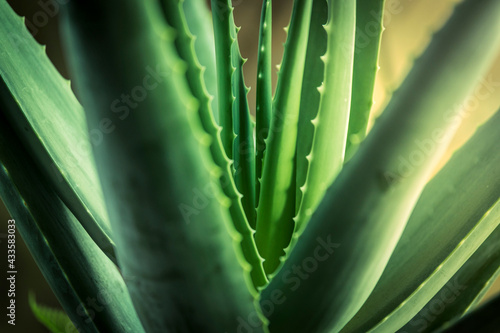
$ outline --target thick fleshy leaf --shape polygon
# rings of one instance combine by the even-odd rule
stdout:
[[[233,143],[234,179],[237,188],[242,195],[241,201],[248,220],[252,228],[255,229],[256,221],[256,206],[255,202],[256,198],[255,189],[255,157],[254,138],[253,131],[254,127],[251,121],[247,97],[249,90],[245,84],[243,74],[243,67],[245,60],[241,56],[237,39],[237,33],[238,29],[234,26],[234,22],[231,15],[231,30],[233,42],[231,51],[232,65],[235,69],[232,76],[232,92],[234,99],[232,108],[233,116],[233,123],[234,139]]]
[[[115,260],[114,249],[110,226],[92,154],[92,146],[100,145],[103,139],[113,128],[106,118],[88,130],[83,110],[70,88],[69,81],[64,80],[49,60],[42,47],[33,38],[27,30],[21,18],[16,15],[5,0],[0,0],[0,99],[4,106],[4,111],[22,140],[28,148],[45,178],[50,179],[50,184],[96,242],[111,259]]]
[[[369,296],[383,272],[422,190],[456,129],[460,110],[456,106],[463,103],[492,63],[500,45],[500,20],[500,2],[493,0],[467,0],[458,6],[450,20],[434,38],[426,52],[417,62],[405,81],[354,156],[344,167],[327,193],[286,262],[264,291],[261,300],[263,306],[275,292],[280,290],[287,301],[275,305],[274,311],[269,314],[270,330],[316,331],[321,332],[339,331],[357,312]],[[437,129],[442,135],[432,151],[426,154],[420,152],[420,143],[432,138]],[[405,162],[419,153],[420,159],[407,168]],[[345,1],[339,1],[339,5],[345,5]]]
[[[305,65],[300,104],[300,112],[298,126],[298,133],[300,133],[300,140],[297,140],[296,155],[296,214],[301,202],[309,164],[307,157],[311,150],[315,127],[311,121],[317,117],[321,95],[318,89],[322,84],[325,72],[324,69],[324,63],[321,58],[326,54],[327,46],[327,33],[323,26],[327,23],[328,15],[328,5],[327,0],[314,0],[313,4],[307,48],[307,52]]]
[[[201,78],[201,68],[195,52],[193,46],[194,41],[185,22],[187,13],[182,10],[179,3],[170,1],[162,1],[165,16],[169,25],[176,30],[176,37],[175,44],[181,58],[186,62],[187,66],[186,76],[190,90],[200,103],[198,112],[203,128],[212,138],[210,145],[210,150],[214,161],[221,170],[220,177],[220,183],[224,193],[231,201],[229,209],[230,216],[235,228],[241,235],[241,245],[244,258],[248,264],[244,265],[245,269],[249,270],[254,287],[261,287],[268,283],[262,265],[262,260],[259,255],[256,247],[253,235],[254,233],[250,226],[242,204],[242,196],[235,185],[231,168],[230,162],[225,153],[221,138],[220,128],[215,122],[205,84]]]
[[[345,159],[349,160],[356,150],[361,142],[366,137],[368,124],[370,113],[373,103],[373,94],[375,83],[376,74],[378,70],[378,56],[382,33],[384,29],[382,21],[383,17],[385,0],[356,0],[356,37],[354,61],[353,74],[352,91]]]
[[[500,197],[500,154],[493,154],[500,140],[500,111],[486,123],[480,127],[474,136],[458,151],[453,156],[444,167],[426,186],[418,201],[398,244],[373,292],[360,310],[342,332],[365,332],[380,322],[381,329],[394,330],[398,329],[417,313],[422,306],[429,300],[462,265],[474,251],[488,236],[495,226],[484,223],[481,219]],[[424,150],[433,149],[433,140],[419,142]]]
[[[237,189],[242,194],[241,202],[251,227],[255,228],[256,213],[255,208],[255,156],[253,132],[247,99],[248,89],[245,85],[242,67],[245,61],[241,57],[237,40],[237,29],[234,23],[233,8],[230,0],[212,0],[212,7],[215,32],[216,52],[218,78],[218,91],[220,103],[219,108],[220,123],[222,127],[222,142],[225,147],[227,155],[234,160],[233,171],[234,179]]]
[[[201,66],[204,80],[206,88],[211,100],[211,107],[215,121],[219,120],[218,111],[217,82],[217,76],[215,54],[215,47],[214,34],[211,14],[206,2],[206,0],[182,0],[185,19],[190,32],[195,37],[194,47],[197,58]]]
[[[280,259],[284,254],[284,248],[289,244],[294,225],[293,218],[295,214],[295,156],[297,137],[297,128],[300,106],[300,100],[306,55],[306,48],[312,9],[313,0],[297,0],[294,4],[291,22],[282,63],[280,70],[273,106],[270,132],[266,144],[266,154],[264,158],[260,192],[257,213],[256,241],[260,254],[265,259],[264,266],[268,274],[273,273],[280,263]]]
[[[433,332],[452,320],[460,318],[465,313],[471,309],[476,309],[475,304],[479,302],[492,284],[497,279],[500,274],[500,227],[499,226],[457,272],[425,306],[403,327],[397,332],[402,333]],[[500,218],[499,209],[500,204],[498,202],[495,207],[489,214],[497,213],[496,219]]]
[[[370,331],[375,333],[386,332],[390,330],[396,331],[418,314],[418,313],[434,295],[436,295],[466,262],[471,256],[487,238],[500,223],[500,205],[498,204],[479,221],[477,226],[450,255],[435,272],[426,279],[413,294],[402,303],[388,316]],[[498,242],[498,234],[494,237]]]
[[[147,332],[187,331],[204,332],[236,331],[238,324],[238,318],[254,311],[253,297],[245,284],[245,275],[237,260],[241,253],[238,249],[239,235],[230,222],[227,212],[229,201],[222,193],[218,181],[221,171],[214,163],[210,153],[211,136],[203,130],[198,111],[199,103],[192,95],[185,75],[186,65],[178,56],[174,43],[174,32],[165,24],[159,4],[155,2],[134,0],[104,2],[94,0],[90,1],[70,1],[65,7],[63,24],[66,46],[90,127],[107,116],[117,120],[116,128],[95,150],[95,157],[116,239],[118,259],[134,305]],[[121,100],[110,109],[111,103],[122,94],[128,94],[130,103]]]
[[[35,163],[19,140],[3,114],[4,104],[0,102],[0,194],[15,222],[16,227],[27,245],[42,273],[67,313],[77,328],[85,332],[124,332],[135,333],[144,332],[133,306],[124,282],[117,268],[103,253],[85,231],[78,221],[60,199],[47,180],[39,171]],[[94,305],[102,311],[95,311]]]
[[[256,199],[256,204],[258,205],[261,183],[263,160],[266,147],[266,140],[269,133],[272,111],[272,0],[264,0],[262,5],[259,40],[256,89],[256,156],[255,160],[256,166],[256,181],[255,185]]]
[[[356,5],[353,0],[342,3],[331,0],[329,4],[329,12],[328,23],[324,26],[327,33],[327,52],[320,58],[324,63],[324,76],[322,84],[318,89],[320,93],[319,111],[311,122],[314,127],[313,139],[311,149],[306,158],[309,163],[305,183],[302,187],[302,199],[298,208],[294,238],[298,238],[329,187],[340,170],[343,164],[348,125],[352,85],[352,75],[354,55],[356,13]]]
[[[233,66],[231,52],[232,46],[235,41],[233,36],[230,32],[232,31],[233,13],[233,8],[228,0],[211,0],[211,5],[213,22],[216,56],[217,85],[218,107],[218,122],[222,129],[221,135],[223,146],[228,157],[232,159],[234,135],[233,128],[233,112],[232,112],[234,97],[232,94],[232,79],[235,69]]]

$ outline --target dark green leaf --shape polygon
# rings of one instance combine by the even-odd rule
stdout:
[[[238,318],[254,311],[253,297],[245,284],[245,275],[238,261],[241,251],[236,251],[240,236],[231,224],[227,211],[229,200],[222,193],[218,181],[221,171],[214,163],[210,153],[211,136],[203,130],[198,111],[199,103],[192,95],[185,75],[186,65],[178,56],[174,44],[174,31],[165,25],[159,5],[155,2],[134,0],[104,2],[94,0],[85,2],[71,1],[66,8],[62,27],[66,34],[66,46],[91,127],[105,117],[115,117],[109,107],[111,102],[123,94],[130,94],[133,104],[122,103],[118,106],[129,115],[117,123],[115,131],[103,139],[103,144],[95,148],[96,162],[116,237],[118,260],[134,305],[147,332],[181,331],[212,332],[236,331]]]

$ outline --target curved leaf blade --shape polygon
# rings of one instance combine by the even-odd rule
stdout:
[[[124,282],[117,268],[92,240],[74,216],[59,198],[46,179],[39,171],[35,163],[5,119],[4,114],[0,112],[0,194],[9,211],[15,219],[16,226],[43,274],[63,307],[77,327],[86,332],[144,332],[133,306]],[[94,311],[93,304],[88,302],[89,298],[100,300],[96,303],[103,310],[98,312]],[[0,111],[4,109],[0,103]]]
[[[349,1],[343,4],[333,1],[330,3],[328,23],[324,26],[328,36],[327,49],[325,55],[320,58],[325,64],[325,72],[322,84],[318,89],[320,93],[319,109],[317,115],[310,121],[314,126],[314,132],[311,150],[306,157],[309,163],[301,200],[296,219],[296,224],[294,237],[298,238],[329,187],[340,170],[343,164],[348,125],[352,84],[352,73],[354,58],[356,12],[356,5],[354,1]]]
[[[424,186],[456,128],[456,123],[450,120],[455,118],[459,111],[455,106],[463,102],[495,58],[500,42],[500,36],[496,33],[500,28],[500,3],[494,0],[467,0],[459,6],[450,20],[434,38],[426,52],[418,61],[358,151],[339,174],[312,218],[294,249],[280,270],[263,292],[261,304],[269,300],[274,290],[282,290],[287,301],[275,306],[275,310],[269,317],[271,330],[338,331],[353,317],[369,296],[383,272],[409,217]],[[435,129],[441,129],[446,137],[437,144],[431,154],[426,156],[402,177],[389,179],[386,175],[397,175],[403,166],[401,160],[419,149],[418,142],[431,138]],[[295,265],[299,267],[317,253],[319,238],[330,247],[329,256],[321,254],[313,272],[302,279],[293,274]],[[299,284],[298,288],[291,289],[290,277],[297,277]]]
[[[300,95],[303,79],[307,40],[309,33],[312,5],[312,0],[297,0],[294,5],[289,33],[287,40],[274,100],[270,132],[266,144],[266,152],[261,180],[261,186],[257,211],[256,241],[260,254],[265,259],[264,268],[268,274],[273,273],[280,264],[280,259],[284,254],[284,248],[289,244],[293,228],[293,218],[295,214],[295,156],[300,105]]]
[[[258,253],[253,235],[254,235],[244,211],[242,203],[242,196],[236,187],[231,168],[231,164],[225,153],[221,140],[220,127],[216,124],[212,114],[210,101],[204,83],[201,79],[201,68],[194,50],[193,45],[194,41],[185,22],[187,13],[183,12],[179,4],[171,1],[163,1],[164,14],[169,25],[176,29],[176,47],[181,58],[186,62],[187,66],[186,76],[190,90],[200,103],[198,112],[203,128],[212,138],[210,145],[210,150],[214,161],[221,170],[220,177],[220,183],[225,195],[231,200],[229,211],[235,229],[240,233],[241,237],[240,245],[241,245],[243,256],[250,266],[243,265],[249,271],[253,284],[253,291],[267,284],[267,279],[262,266],[262,260]]]
[[[463,241],[450,255],[418,288],[415,292],[396,308],[390,315],[385,318],[369,332],[385,332],[388,330],[398,330],[415,316],[425,305],[454,275],[460,269],[479,247],[495,229],[499,225],[500,205],[497,204],[491,213],[487,214],[479,221],[477,226],[471,231]]]
[[[247,97],[249,89],[245,85],[243,74],[243,67],[244,61],[241,56],[237,39],[237,30],[231,17],[231,30],[233,42],[231,52],[234,71],[232,77],[232,90],[234,98],[232,110],[233,114],[233,123],[234,139],[233,144],[234,178],[237,188],[242,195],[241,201],[248,220],[252,228],[255,229],[256,221],[256,206],[255,202],[256,198],[255,187],[255,151],[253,133],[253,125],[251,121]]]
[[[218,110],[217,81],[217,75],[215,55],[215,47],[214,34],[211,14],[205,0],[182,0],[183,8],[185,20],[190,32],[194,37],[194,47],[197,58],[201,66],[206,89],[210,97],[213,116],[216,121],[219,119]]]
[[[379,51],[382,34],[384,29],[382,21],[383,17],[385,0],[356,0],[356,37],[351,101],[348,130],[346,146],[345,159],[349,160],[354,153],[361,142],[366,137],[368,124],[370,113],[373,103],[373,94],[376,75],[378,71],[378,61]]]
[[[298,126],[298,130],[301,139],[297,141],[296,154],[296,201],[295,205],[296,211],[296,215],[303,195],[303,187],[306,181],[307,171],[309,164],[307,157],[311,151],[315,127],[311,121],[317,117],[321,95],[318,89],[323,82],[324,76],[324,63],[321,57],[325,55],[327,50],[327,33],[323,26],[327,23],[328,15],[328,5],[327,0],[315,0],[313,4],[308,41],[300,103],[300,112]]]
[[[111,259],[115,261],[114,246],[110,225],[92,154],[92,145],[99,145],[103,137],[110,128],[108,123],[99,123],[89,131],[86,126],[85,116],[82,108],[72,92],[68,81],[64,80],[47,57],[42,46],[37,43],[26,29],[22,19],[15,14],[6,1],[2,0],[0,4],[0,43],[2,51],[0,55],[0,98],[5,106],[4,111],[44,174],[65,203],[71,210],[96,242]]]
[[[462,148],[458,150],[438,174],[427,184],[414,209],[406,227],[377,285],[363,306],[349,324],[344,328],[342,332],[365,332],[397,309],[411,319],[411,313],[417,314],[418,306],[408,300],[420,293],[428,293],[427,298],[431,298],[441,283],[445,284],[441,277],[436,278],[434,292],[429,290],[431,276],[443,276],[442,270],[453,273],[446,262],[450,260],[455,250],[461,247],[475,248],[477,244],[467,240],[473,230],[483,228],[486,236],[489,230],[482,227],[481,217],[493,206],[500,196],[500,154],[493,154],[500,139],[500,111],[479,128],[476,133]],[[388,325],[392,320],[397,327],[397,316],[384,321],[384,325]],[[422,307],[425,303],[425,296],[420,300]],[[405,307],[401,307],[401,303],[410,303]],[[411,272],[411,276],[406,276],[406,272]],[[462,263],[468,258],[464,257]],[[425,282],[425,288],[421,288]]]
[[[211,0],[211,4],[215,43],[216,59],[218,108],[219,124],[222,129],[221,136],[223,145],[227,156],[233,160],[233,143],[234,139],[233,124],[233,112],[232,112],[234,96],[232,94],[232,79],[235,68],[233,67],[231,51],[233,43],[235,42],[234,37],[231,33],[232,29],[232,16],[233,9],[229,0]]]
[[[240,236],[230,223],[227,211],[229,204],[217,181],[221,171],[214,163],[210,155],[211,136],[204,131],[198,113],[199,103],[191,94],[185,75],[186,64],[179,58],[175,49],[173,31],[164,23],[158,3],[135,0],[102,2],[95,0],[84,2],[74,1],[67,4],[63,23],[71,62],[75,71],[90,126],[110,115],[109,103],[125,92],[134,94],[145,78],[156,79],[147,68],[157,68],[156,86],[150,89],[143,87],[147,96],[136,100],[136,106],[116,128],[94,152],[111,219],[116,235],[118,259],[134,305],[147,332],[184,331],[202,331],[207,332],[234,331],[238,324],[238,317],[254,310],[253,298],[245,282],[245,275],[238,261],[242,257],[237,245]],[[199,205],[197,193],[206,189],[203,204]]]
[[[247,97],[248,89],[245,85],[242,68],[244,61],[240,54],[237,38],[238,29],[234,26],[233,9],[230,0],[212,0],[212,7],[215,35],[218,77],[219,86],[218,93],[221,101],[219,114],[221,118],[222,134],[222,141],[225,147],[228,157],[233,159],[233,173],[236,186],[242,196],[241,201],[250,226],[255,229],[255,173],[253,128],[251,123]]]
[[[472,256],[467,261],[436,295],[421,309],[417,315],[397,332],[401,333],[424,332],[433,332],[452,320],[459,318],[471,308],[473,304],[480,300],[484,294],[488,290],[488,286],[496,280],[500,274],[500,229],[498,226],[496,229]]]
[[[256,205],[258,205],[260,192],[264,154],[266,149],[266,140],[269,133],[272,111],[272,0],[264,0],[262,6],[259,33],[259,42],[257,68],[256,95],[256,155],[255,159],[256,167],[256,181],[255,185],[256,199]]]

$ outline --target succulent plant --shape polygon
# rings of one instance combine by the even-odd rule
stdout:
[[[496,0],[466,0],[457,5],[448,22],[437,32],[370,130],[369,124],[382,30],[384,0],[295,0],[276,90],[273,97],[271,81],[272,2],[264,0],[260,26],[255,119],[250,112],[232,5],[229,0],[211,0],[211,12],[202,0],[121,1],[69,0],[62,7],[61,32],[79,100],[9,5],[0,0],[0,194],[33,256],[67,314],[59,313],[29,300],[35,314],[51,331],[110,332],[463,332],[491,332],[499,330],[498,299],[478,307],[487,289],[500,273],[500,111],[488,119],[435,176],[431,175],[463,117],[463,109],[500,49],[500,2]]]

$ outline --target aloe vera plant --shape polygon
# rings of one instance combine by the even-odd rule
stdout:
[[[462,108],[500,51],[500,2],[496,0],[465,0],[457,5],[447,23],[436,34],[369,131],[382,28],[384,0],[295,0],[276,91],[272,94],[272,0],[263,0],[259,37],[255,121],[250,113],[236,26],[230,0],[211,0],[211,9],[201,0],[118,1],[70,0],[62,7],[61,22],[64,46],[81,103],[76,99],[69,82],[63,79],[5,0],[0,0],[0,195],[13,217],[25,242],[66,312],[62,313],[29,300],[35,316],[52,331],[109,332],[457,332],[491,332],[500,326],[497,298],[481,307],[477,306],[500,271],[500,110],[483,124],[435,176],[431,176],[463,117]],[[370,41],[360,38],[369,25]],[[87,302],[89,298],[100,301],[99,308]]]

